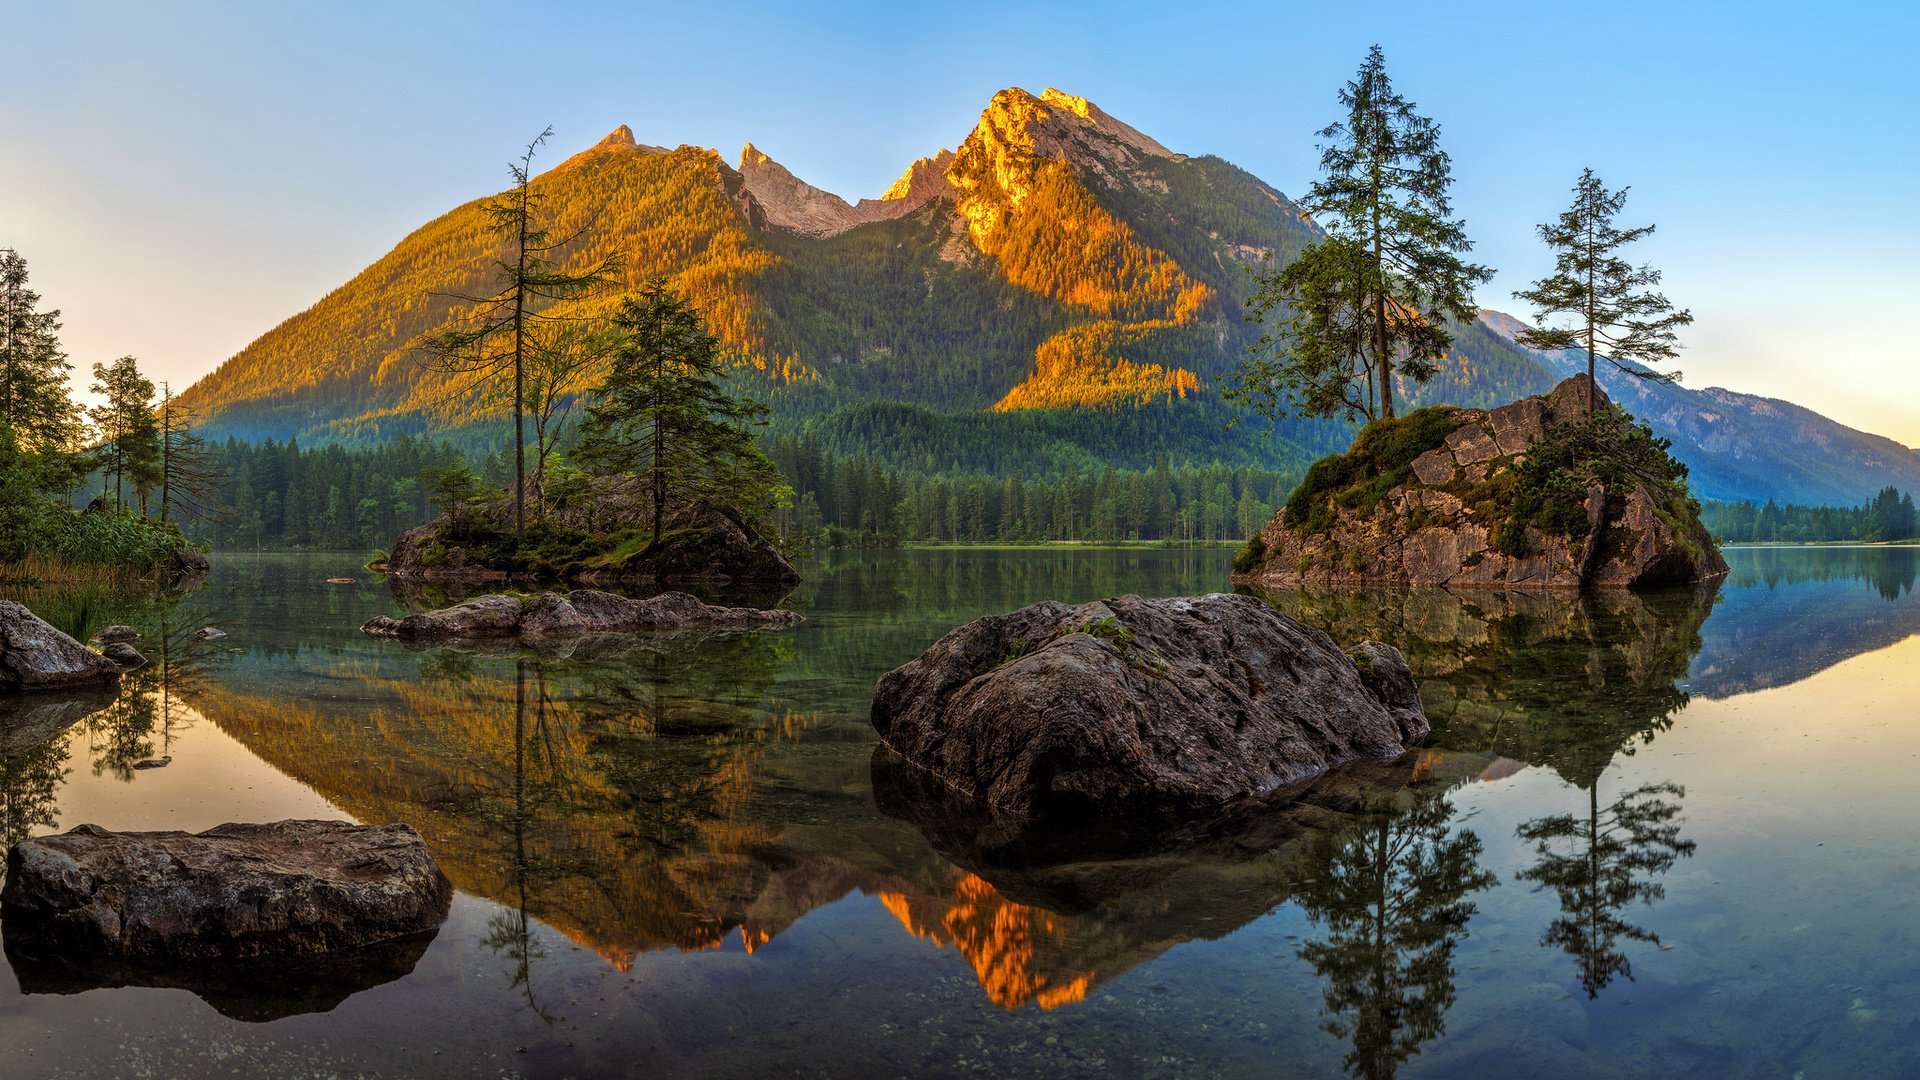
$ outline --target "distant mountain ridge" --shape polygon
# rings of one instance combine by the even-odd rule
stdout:
[[[1856,504],[1887,485],[1909,492],[1920,491],[1920,453],[1888,438],[1852,429],[1795,403],[1713,387],[1701,389],[1628,375],[1603,360],[1596,369],[1601,385],[1613,398],[1674,443],[1673,454],[1690,467],[1690,482],[1700,497],[1728,500],[1751,499],[1807,504]],[[1557,372],[1571,375],[1586,370],[1584,350],[1529,351]],[[1481,320],[1510,341],[1529,326],[1507,313],[1486,309]]]
[[[587,229],[564,261],[579,267],[618,252],[625,263],[623,289],[660,274],[701,309],[746,372],[746,384],[772,401],[776,430],[815,435],[826,450],[911,470],[1033,474],[1102,467],[1149,468],[1159,461],[1297,469],[1350,440],[1351,424],[1300,419],[1235,425],[1217,390],[1258,334],[1241,316],[1257,265],[1293,257],[1318,230],[1286,194],[1217,157],[1181,155],[1076,95],[1011,88],[997,93],[961,143],[911,163],[880,198],[852,202],[807,183],[750,143],[733,166],[709,148],[644,146],[625,125],[536,178],[557,236]],[[361,441],[423,431],[497,442],[501,410],[475,401],[459,381],[420,363],[419,343],[464,312],[452,295],[487,291],[499,249],[476,200],[424,224],[362,273],[252,343],[186,392],[215,435]],[[1551,388],[1565,365],[1517,346],[1495,321],[1457,327],[1456,348],[1427,387],[1402,387],[1409,402],[1490,406]],[[1770,465],[1725,426],[1703,431],[1683,455],[1712,497],[1860,496],[1842,474],[1851,449],[1795,472]],[[1683,396],[1649,419],[1683,430],[1699,407]],[[1835,426],[1809,413],[1797,430],[1832,442]],[[576,315],[606,311],[610,295],[571,303]],[[1868,478],[1904,472],[1861,465],[1858,493],[1877,487]]]

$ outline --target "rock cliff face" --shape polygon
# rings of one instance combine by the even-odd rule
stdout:
[[[1015,820],[1076,819],[1118,813],[1212,810],[1242,798],[1261,797],[1349,762],[1394,759],[1426,734],[1429,726],[1406,663],[1392,647],[1364,641],[1348,656],[1325,634],[1290,619],[1250,596],[1219,595],[1149,600],[1130,596],[1076,606],[1050,602],[975,620],[946,635],[919,658],[883,676],[874,691],[871,721],[888,746],[964,800]]]
[[[1370,584],[1465,587],[1626,588],[1711,580],[1728,570],[1684,487],[1685,473],[1648,434],[1631,423],[1600,392],[1601,420],[1588,424],[1586,377],[1566,379],[1549,395],[1526,398],[1490,411],[1437,407],[1364,430],[1349,453],[1322,460],[1251,546],[1233,578],[1237,583],[1265,587]]]

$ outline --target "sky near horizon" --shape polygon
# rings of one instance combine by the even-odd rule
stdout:
[[[1920,3],[1615,3],[1597,27],[1584,8],[1533,3],[1398,4],[930,3],[148,3],[0,1],[10,103],[0,110],[0,246],[19,249],[46,304],[60,309],[79,388],[91,363],[133,353],[152,376],[182,387],[366,267],[413,229],[460,203],[501,189],[514,151],[548,123],[555,129],[549,166],[625,122],[643,143],[710,145],[733,163],[748,140],[806,180],[850,199],[878,196],[912,159],[959,143],[997,89],[1054,87],[1083,96],[1179,152],[1218,154],[1297,197],[1317,175],[1316,131],[1338,117],[1335,93],[1377,40],[1398,88],[1441,124],[1475,258],[1499,270],[1478,301],[1529,318],[1512,294],[1552,268],[1533,228],[1560,212],[1583,165],[1632,190],[1623,221],[1660,225],[1633,255],[1666,272],[1665,292],[1697,319],[1683,334],[1685,382],[1791,399],[1852,426],[1920,446],[1920,346],[1905,325],[1920,291],[1919,111],[1910,54]]]

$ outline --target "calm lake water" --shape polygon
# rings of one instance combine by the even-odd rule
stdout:
[[[1435,728],[1429,745],[1400,762],[1335,777],[1303,798],[1148,855],[1044,867],[992,866],[891,779],[865,718],[872,682],[965,619],[1039,600],[1206,592],[1225,587],[1228,551],[984,550],[834,553],[811,560],[789,604],[809,616],[797,630],[683,641],[610,640],[555,653],[409,648],[360,636],[359,623],[401,604],[350,555],[219,555],[207,586],[178,602],[27,594],[38,610],[74,631],[131,620],[156,660],[109,700],[7,706],[0,726],[0,804],[8,841],[92,822],[114,829],[202,829],[227,821],[309,816],[415,824],[458,889],[451,916],[429,945],[297,981],[238,972],[214,985],[114,987],[115,977],[30,961],[13,948],[0,985],[0,1076],[1106,1076],[1920,1077],[1920,551],[1879,549],[1730,550],[1733,575],[1716,589],[1624,597],[1372,592],[1273,595],[1271,602],[1347,641],[1369,636],[1397,644],[1414,664]],[[230,636],[197,643],[190,632],[211,623]]]

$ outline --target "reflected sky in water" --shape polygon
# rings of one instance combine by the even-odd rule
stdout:
[[[834,552],[812,559],[790,604],[810,617],[794,631],[684,639],[606,638],[543,650],[406,648],[353,629],[402,602],[345,556],[222,556],[207,587],[185,598],[23,596],[71,631],[129,620],[155,660],[110,700],[9,703],[0,724],[0,798],[9,839],[94,822],[112,828],[188,828],[296,815],[408,821],[423,831],[459,891],[450,920],[421,956],[330,977],[328,994],[237,1004],[230,980],[136,982],[110,971],[0,977],[0,1051],[8,1076],[197,1072],[572,1075],[866,1074],[1180,1076],[1895,1075],[1920,1068],[1920,976],[1911,971],[1920,849],[1907,825],[1920,805],[1909,780],[1920,759],[1920,607],[1912,549],[1730,550],[1733,575],[1717,588],[1614,597],[1376,592],[1278,594],[1269,602],[1345,641],[1377,637],[1407,652],[1436,728],[1427,746],[1398,762],[1343,771],[1276,805],[1251,808],[1104,855],[1017,862],[891,775],[864,717],[872,681],[963,620],[1038,600],[1205,592],[1224,587],[1229,551],[1137,550]],[[230,636],[203,644],[190,633],[212,623]]]

